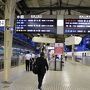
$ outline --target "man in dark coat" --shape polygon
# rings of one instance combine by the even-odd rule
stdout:
[[[44,57],[44,53],[43,52],[39,55],[41,56],[36,59],[36,64],[38,67],[38,75],[37,73],[38,77],[38,89],[42,90],[41,89],[42,83],[44,76],[46,72],[47,69],[48,71],[48,65],[47,61]]]

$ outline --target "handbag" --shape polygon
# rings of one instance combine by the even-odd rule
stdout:
[[[37,67],[36,63],[34,63],[33,66],[32,70],[34,74],[38,74],[38,65]]]

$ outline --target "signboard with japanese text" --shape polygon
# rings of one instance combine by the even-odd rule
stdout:
[[[64,34],[90,34],[90,16],[76,16],[70,15],[66,17],[64,17]]]
[[[47,16],[35,15],[30,15],[30,17],[26,16],[28,17],[24,16],[20,17],[18,16],[16,21],[16,25],[15,29],[16,27],[16,32],[19,33],[47,33],[56,34],[57,30],[57,21],[56,17],[52,16],[49,16],[45,15]]]
[[[67,34],[90,34],[90,19],[65,19],[64,22],[64,33]]]

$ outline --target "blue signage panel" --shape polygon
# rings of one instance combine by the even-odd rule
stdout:
[[[64,19],[64,34],[90,34],[90,19]]]
[[[5,28],[5,27],[0,26],[0,32],[4,32]]]
[[[82,40],[79,45],[75,45],[74,51],[90,51],[90,35],[87,35],[83,37]],[[65,46],[65,50],[63,51],[67,52],[71,52],[72,50],[72,46]]]

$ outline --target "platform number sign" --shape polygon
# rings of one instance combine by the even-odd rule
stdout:
[[[5,25],[5,20],[0,20],[0,27],[4,27]]]

